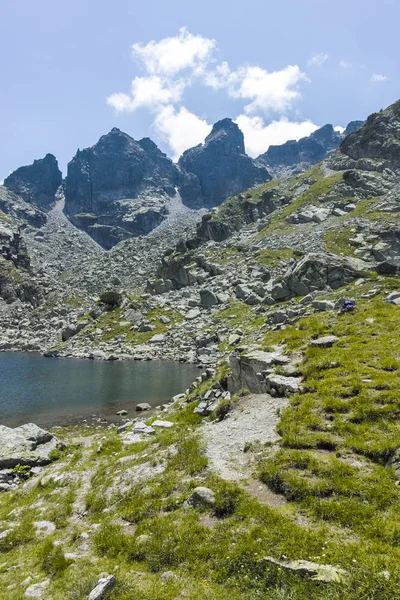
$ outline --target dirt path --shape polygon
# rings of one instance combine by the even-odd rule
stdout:
[[[287,398],[274,398],[267,394],[252,394],[242,398],[225,420],[219,422],[205,423],[203,429],[203,438],[207,445],[206,450],[210,468],[224,479],[238,482],[245,489],[262,502],[271,506],[277,506],[285,502],[252,476],[254,469],[254,453],[243,451],[246,443],[259,442],[263,444],[277,442],[279,438],[276,429],[280,411],[288,405]]]

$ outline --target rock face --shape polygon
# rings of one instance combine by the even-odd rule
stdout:
[[[76,226],[88,232],[99,244],[108,249],[123,239],[139,235],[145,235],[162,222],[167,213],[165,199],[174,196],[179,177],[179,170],[158,148],[150,139],[145,138],[138,142],[118,129],[114,127],[109,134],[102,136],[95,145],[78,152],[68,165],[68,171],[65,194],[65,213]]]
[[[311,292],[318,290],[322,290],[327,288],[336,289],[349,283],[358,277],[359,273],[350,261],[344,259],[340,259],[334,255],[322,253],[309,253],[295,265],[293,269],[289,270],[281,282],[277,283],[271,282],[272,287],[271,292],[272,298],[277,301],[287,300],[297,296],[305,296]]]
[[[37,466],[46,464],[51,462],[50,453],[54,450],[63,446],[61,442],[50,433],[40,428],[34,424],[30,423],[13,429],[0,424],[0,468],[13,468],[18,465],[24,465]]]
[[[291,140],[281,145],[270,146],[266,152],[258,157],[258,161],[265,165],[271,174],[275,177],[285,176],[298,173],[308,168],[326,158],[332,150],[338,148],[345,136],[357,130],[364,123],[361,121],[354,121],[349,123],[343,135],[335,130],[331,124],[327,124],[318,129],[309,136],[300,139],[299,141]]]
[[[184,179],[181,191],[183,201],[191,206],[215,206],[220,204],[227,198],[257,184],[267,181],[271,178],[266,168],[246,155],[243,135],[238,126],[230,119],[226,118],[216,123],[204,143],[184,152],[179,161],[179,165],[184,172],[189,173],[189,178]]]
[[[398,167],[400,164],[400,100],[383,110],[369,116],[364,126],[359,130],[352,133],[344,140],[340,147],[341,152],[346,155],[355,160],[366,158],[369,159],[378,159],[386,161],[390,166]]]
[[[26,166],[22,166],[8,176],[4,181],[4,186],[17,194],[27,202],[35,205],[43,210],[48,210],[55,204],[55,195],[62,181],[62,173],[58,167],[58,163],[54,155],[48,154],[42,159],[34,160],[33,164]]]

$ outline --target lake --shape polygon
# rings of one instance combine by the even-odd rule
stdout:
[[[136,416],[135,408],[137,403],[146,402],[153,406],[169,401],[174,395],[185,391],[199,374],[199,369],[190,364],[156,361],[107,361],[45,358],[38,354],[5,352],[0,354],[0,424],[14,427],[29,422],[33,422],[42,427],[77,424],[86,419],[88,424],[94,424],[99,417],[118,423],[120,419],[115,412],[126,408],[129,417]]]

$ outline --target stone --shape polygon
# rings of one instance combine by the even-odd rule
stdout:
[[[138,412],[151,410],[151,405],[147,403],[139,403],[138,405],[137,403],[135,410],[138,411]]]
[[[100,578],[97,583],[94,589],[90,593],[87,600],[103,600],[105,596],[106,592],[107,592],[115,585],[116,581],[115,577],[111,575],[107,575]]]
[[[275,565],[283,569],[301,576],[307,576],[316,581],[320,581],[326,583],[342,583],[348,573],[343,569],[326,564],[323,565],[306,560],[293,560],[291,561],[277,560],[269,556],[263,558],[263,561],[269,564]]]
[[[135,434],[141,434],[152,435],[156,434],[156,432],[153,428],[153,427],[147,425],[143,422],[138,422],[133,425],[132,433]]]
[[[159,321],[163,324],[167,324],[171,321],[169,317],[163,315],[159,317]]]
[[[216,294],[210,290],[206,289],[204,289],[200,291],[200,301],[201,305],[205,308],[209,308],[213,306],[218,304],[219,302],[218,298]]]
[[[44,594],[46,589],[50,584],[51,583],[50,579],[47,579],[43,581],[42,582],[30,585],[25,591],[24,596],[25,597],[31,598],[35,598],[41,600],[42,600]],[[90,599],[93,600],[95,599]]]
[[[328,310],[332,310],[336,307],[335,306],[334,302],[329,301],[325,300],[316,300],[312,302],[312,305],[314,309],[320,312]]]
[[[121,410],[116,413],[119,416],[126,416],[128,413],[128,411],[124,409]]]
[[[195,308],[186,313],[185,318],[187,320],[193,320],[197,319],[200,315],[201,313],[199,309],[197,308]]]
[[[309,345],[311,347],[324,348],[328,348],[332,347],[334,343],[338,340],[338,337],[333,335],[329,335],[311,341]]]
[[[159,420],[157,420],[152,423],[152,426],[157,428],[164,429],[168,429],[173,427],[174,425],[175,424],[169,421]]]
[[[265,381],[266,391],[280,397],[286,397],[290,395],[299,391],[301,387],[301,378],[297,377],[290,377],[273,373],[266,376]]]
[[[53,522],[44,520],[42,521],[35,521],[33,522],[33,526],[35,527],[37,538],[41,539],[50,535],[55,532],[56,528],[56,526]]]
[[[165,334],[156,334],[148,341],[153,344],[156,343],[160,343],[164,342],[165,338]]]
[[[213,491],[209,488],[203,486],[199,486],[194,489],[188,501],[189,505],[195,507],[204,505],[209,507],[215,506],[216,502],[215,495]]]
[[[51,461],[50,454],[54,449],[66,447],[66,446],[50,433],[38,427],[37,425],[30,423],[13,429],[0,424],[0,468],[14,468],[17,464],[35,466],[47,464]]]
[[[231,394],[235,393],[242,389],[248,389],[253,393],[265,393],[265,382],[261,380],[258,374],[268,370],[275,366],[281,365],[285,365],[290,361],[287,357],[277,352],[266,352],[259,350],[251,350],[240,355],[236,352],[230,355],[229,360],[232,372],[228,379],[228,387]]]

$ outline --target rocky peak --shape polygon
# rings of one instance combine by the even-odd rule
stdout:
[[[218,144],[220,148],[224,147],[227,151],[227,153],[234,153],[245,154],[245,150],[244,137],[242,132],[236,123],[235,123],[229,118],[225,118],[215,123],[210,134],[206,137],[204,145]]]
[[[345,130],[343,135],[346,136],[358,130],[364,123],[364,121],[357,120],[349,122]]]
[[[58,163],[54,155],[47,153],[44,159],[34,160],[33,164],[26,166],[22,166],[8,176],[3,183],[5,187],[19,195],[24,201],[35,205],[43,210],[47,210],[51,208],[55,201],[55,194],[62,181],[62,173],[58,167]]]
[[[266,152],[259,156],[257,160],[267,167],[270,173],[275,177],[284,177],[304,171],[324,159],[334,150],[339,147],[347,132],[353,131],[362,125],[363,121],[352,121],[347,127],[344,133],[342,134],[334,130],[332,124],[327,124],[318,129],[311,134],[297,141],[290,140],[281,145],[271,145]]]
[[[77,153],[68,166],[65,196],[65,212],[72,223],[88,232],[99,244],[108,249],[123,239],[140,235],[146,235],[164,219],[166,214],[165,199],[174,194],[179,177],[179,169],[157,147],[151,140],[145,139],[138,142],[117,128],[113,128],[108,134],[102,136],[96,144]]]
[[[362,127],[345,138],[340,147],[340,151],[344,154],[355,160],[362,158],[375,159],[380,159],[386,161],[388,166],[396,168],[400,167],[400,100],[385,109],[370,115]]]
[[[181,187],[181,194],[185,202],[189,204],[193,202],[195,189],[197,192],[197,202],[204,206],[216,206],[229,196],[239,193],[252,186],[267,181],[270,177],[266,169],[248,156],[245,151],[243,134],[237,125],[231,119],[227,118],[216,123],[204,143],[185,151],[179,160],[179,165],[182,171],[188,174],[183,185]],[[186,189],[185,183],[188,177],[191,185]]]

